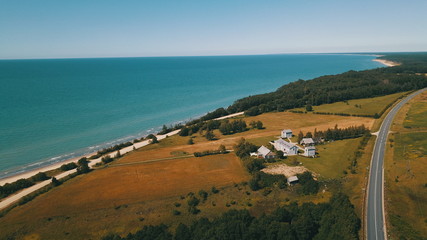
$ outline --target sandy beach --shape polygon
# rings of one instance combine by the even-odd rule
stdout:
[[[78,157],[59,162],[52,165],[47,166],[36,169],[23,173],[2,179],[0,179],[0,186],[1,186],[7,183],[10,183],[23,178],[28,178],[40,172],[44,172],[56,169],[60,167],[64,164],[66,164],[72,162],[77,162],[80,158],[85,157],[89,158],[91,156],[97,153],[95,152],[88,154]],[[120,153],[123,154],[127,153],[133,150],[133,148],[137,149],[141,147],[145,146],[149,144],[149,140],[145,140],[124,148],[120,150]],[[159,140],[163,139],[167,136],[171,136],[177,134],[180,130],[176,130],[174,131],[164,135],[156,135],[157,139]],[[102,156],[101,158],[95,159],[90,161],[89,166],[92,166],[101,161]],[[118,151],[113,151],[115,152],[109,154],[112,158],[117,152]]]
[[[96,154],[96,152],[91,153],[82,156],[69,159],[47,166],[39,168],[22,173],[12,176],[0,179],[0,186],[4,185],[4,184],[13,182],[24,178],[29,178],[40,172],[44,172],[56,169],[60,167],[65,164],[72,162],[77,162],[80,158],[84,157],[88,158],[91,156]],[[135,148],[136,149],[140,148],[149,144],[149,140],[145,140],[124,148],[120,150],[121,155],[131,151]],[[176,130],[164,135],[156,135],[159,141],[169,136],[177,134],[181,130]],[[244,112],[240,112],[225,116],[214,119],[215,120],[220,120],[237,116],[245,114]],[[97,159],[91,160],[89,165],[92,166],[102,160],[99,158]],[[114,151],[116,152],[110,153],[110,156],[113,157],[118,152]]]
[[[400,65],[400,63],[395,62],[387,60],[381,59],[375,59],[371,61],[373,61],[378,62],[388,67],[391,67]]]

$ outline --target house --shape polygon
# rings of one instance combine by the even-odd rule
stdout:
[[[287,177],[287,181],[288,185],[292,185],[298,183],[298,177],[296,176],[292,176],[288,178]]]
[[[258,158],[271,159],[276,157],[276,154],[266,147],[265,146],[261,146],[255,154],[253,153],[251,153],[251,156],[257,156]]]
[[[281,151],[283,152],[285,156],[290,155],[297,155],[298,151],[298,147],[294,144],[287,142],[280,138],[272,143],[276,150]]]
[[[303,138],[300,142],[301,145],[306,146],[313,146],[314,144],[314,140],[311,138]]]
[[[293,134],[292,135],[292,130],[288,129],[286,129],[282,131],[281,136],[283,138],[291,138]]]
[[[304,153],[303,155],[307,157],[314,157],[316,153],[316,148],[313,146],[308,146],[304,148]]]

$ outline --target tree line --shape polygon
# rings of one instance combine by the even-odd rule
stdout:
[[[427,87],[427,77],[423,73],[427,73],[427,54],[423,53],[415,54],[411,53],[409,54],[386,54],[384,58],[403,63],[399,66],[359,71],[350,71],[340,74],[324,76],[308,80],[300,80],[284,85],[273,92],[246,97],[235,101],[232,105],[227,108],[219,108],[190,123],[196,123],[201,121],[205,121],[231,114],[244,111],[246,115],[252,116],[267,112],[276,111],[282,111],[290,109],[331,103],[355,99],[375,97],[382,96],[399,92],[415,90]]]
[[[27,179],[20,179],[14,182],[10,183],[6,183],[5,185],[1,186],[0,187],[0,198],[3,198],[23,189],[30,187],[37,183],[45,180],[50,179],[45,172],[40,172]]]
[[[288,205],[278,208],[270,214],[265,214],[259,217],[252,216],[248,210],[230,210],[224,213],[219,217],[210,220],[206,218],[201,218],[188,225],[180,223],[174,232],[170,231],[168,227],[164,224],[153,226],[145,226],[140,230],[123,238],[116,234],[110,234],[101,238],[104,240],[127,240],[146,239],[169,240],[212,239],[234,240],[239,239],[255,240],[264,239],[281,239],[304,240],[313,239],[317,240],[324,239],[359,239],[358,232],[361,226],[361,222],[354,211],[354,207],[347,196],[341,193],[332,196],[329,202],[316,204],[312,203],[305,203],[300,206],[294,202]]]
[[[337,126],[336,124],[334,128],[328,128],[327,130],[323,131],[317,131],[317,129],[314,130],[314,133],[310,132],[310,131],[305,134],[301,131],[298,134],[298,142],[299,142],[304,138],[322,138],[326,141],[337,140],[341,140],[346,139],[355,138],[370,134],[370,129],[366,128],[363,124],[359,126],[352,126],[345,128],[338,128],[338,124]]]

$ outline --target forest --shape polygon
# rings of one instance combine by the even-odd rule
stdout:
[[[166,240],[217,239],[225,240],[238,239],[258,240],[277,239],[302,240],[313,239],[359,239],[358,232],[361,226],[361,222],[354,211],[354,207],[349,200],[347,196],[341,193],[337,193],[331,198],[329,202],[316,204],[310,203],[306,203],[299,205],[294,202],[288,205],[277,208],[272,214],[265,214],[259,217],[255,217],[247,210],[230,210],[222,214],[222,216],[210,220],[206,218],[201,218],[188,225],[180,223],[173,233],[165,224],[154,226],[145,226],[140,230],[133,234],[129,234],[125,237],[121,237],[116,234],[110,234],[101,239],[106,240],[125,240],[148,239]]]
[[[398,62],[403,64],[394,67],[380,68],[362,71],[350,71],[340,74],[323,76],[310,80],[300,80],[284,85],[273,92],[246,97],[236,101],[226,109],[221,108],[209,113],[198,120],[191,122],[203,121],[223,116],[230,114],[244,111],[246,115],[252,116],[267,112],[276,111],[280,111],[307,106],[314,106],[348,100],[381,96],[399,92],[415,90],[427,87],[427,76],[423,73],[427,73],[427,53],[409,54],[386,54],[382,58]]]

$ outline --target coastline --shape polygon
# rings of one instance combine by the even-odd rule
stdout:
[[[378,59],[373,59],[372,61],[378,62],[388,67],[392,67],[402,65],[399,63],[388,60],[380,59],[376,58]],[[379,55],[378,57],[380,57]]]
[[[10,176],[0,179],[0,186],[3,186],[4,184],[14,182],[20,179],[30,178],[40,172],[44,172],[49,171],[60,168],[63,164],[67,164],[73,162],[77,163],[78,160],[84,157],[88,158],[91,156],[96,154],[98,152],[91,152],[93,153],[86,154],[81,156],[68,159],[53,164],[38,168],[30,170],[25,172]],[[120,149],[120,153],[123,154],[133,151],[133,148],[138,149],[145,146],[149,144],[149,140],[145,140],[137,143],[134,143],[130,146]],[[181,130],[176,130],[169,133],[162,135],[155,135],[160,140],[173,135],[177,134]],[[220,120],[237,116],[245,114],[244,112],[236,113],[213,119],[216,120]],[[92,166],[99,162],[102,157],[90,161],[89,165]],[[113,156],[117,153],[115,152],[107,154]]]

